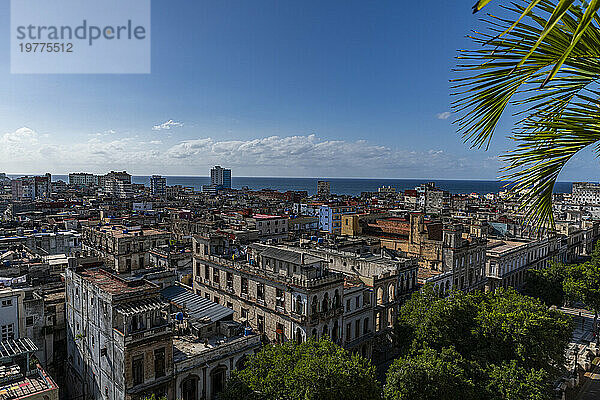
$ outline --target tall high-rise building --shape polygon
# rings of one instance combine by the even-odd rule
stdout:
[[[321,181],[321,180],[317,182],[317,196],[322,197],[329,197],[330,195],[330,182],[328,181]]]
[[[231,169],[225,169],[220,166],[216,166],[211,169],[211,186],[219,186],[223,188],[231,188]]]
[[[152,175],[151,179],[150,180],[151,194],[154,196],[165,196],[166,194],[166,178],[159,175]]]

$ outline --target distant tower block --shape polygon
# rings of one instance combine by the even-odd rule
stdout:
[[[328,181],[321,181],[321,180],[317,182],[317,196],[322,197],[329,197],[330,193],[330,182]]]

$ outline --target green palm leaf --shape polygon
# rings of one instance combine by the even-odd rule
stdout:
[[[488,29],[471,37],[481,47],[459,52],[457,70],[459,76],[452,82],[453,109],[459,116],[456,122],[458,130],[473,147],[487,147],[504,112],[509,106],[521,118],[514,130],[515,148],[502,157],[506,164],[503,178],[513,183],[510,188],[522,200],[522,209],[525,222],[538,229],[552,227],[554,223],[552,211],[552,190],[561,170],[572,157],[583,149],[600,142],[600,93],[598,83],[600,76],[600,33],[598,13],[600,0],[593,0],[583,8],[570,1],[559,1],[543,0],[531,2],[527,0],[503,8],[513,19],[488,16],[485,20]],[[478,2],[482,7],[489,2]]]

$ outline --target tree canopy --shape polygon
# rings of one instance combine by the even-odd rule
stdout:
[[[393,363],[388,373],[384,391],[386,399],[491,399],[521,400],[530,399],[551,399],[550,383],[564,363],[564,354],[572,332],[572,321],[560,311],[550,309],[539,300],[519,294],[513,289],[471,293],[455,292],[446,298],[439,298],[431,287],[425,287],[422,291],[413,295],[400,310],[396,331],[397,342],[404,356]],[[442,391],[449,394],[440,398]],[[441,379],[433,379],[437,374]]]
[[[369,361],[357,355],[352,355],[346,350],[336,345],[327,338],[318,340],[312,339],[299,345],[292,341],[279,345],[267,345],[258,353],[250,357],[244,369],[233,373],[221,398],[225,400],[242,399],[253,399],[257,400],[278,399],[300,400],[379,399],[381,390],[375,376],[375,369]]]

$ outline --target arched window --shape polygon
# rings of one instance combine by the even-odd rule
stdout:
[[[215,398],[217,394],[223,391],[227,377],[227,367],[223,366],[219,366],[212,370],[210,374],[211,390],[211,394],[210,398]]]
[[[328,325],[324,325],[322,331],[322,336],[329,336],[329,332]]]
[[[303,314],[303,307],[302,298],[299,294],[296,299],[296,313],[299,314]]]
[[[299,326],[296,330],[296,342],[299,344],[303,342],[303,332],[301,328]]]
[[[197,394],[198,378],[194,376],[191,376],[182,381],[181,386],[181,391],[183,400],[197,400]]]
[[[377,290],[377,304],[381,305],[382,304],[384,303],[384,292],[381,286]]]
[[[389,301],[394,301],[395,299],[395,288],[393,283],[390,283],[388,287],[388,295]]]
[[[334,293],[334,307],[337,308],[341,306],[341,301],[339,293],[340,292],[336,289]]]
[[[379,310],[376,314],[376,316],[375,327],[376,331],[380,331],[382,327],[381,324],[381,313]]]
[[[318,300],[316,295],[312,297],[311,310],[312,314],[313,314],[317,313],[318,305]]]
[[[367,334],[368,333],[370,329],[369,324],[369,319],[368,317],[364,319],[363,332],[363,334]]]
[[[329,296],[327,292],[326,292],[323,298],[322,303],[321,311],[323,312],[327,312],[329,309]]]
[[[339,327],[337,319],[334,323],[331,334],[332,341],[336,344],[339,338],[338,332],[339,328]]]

